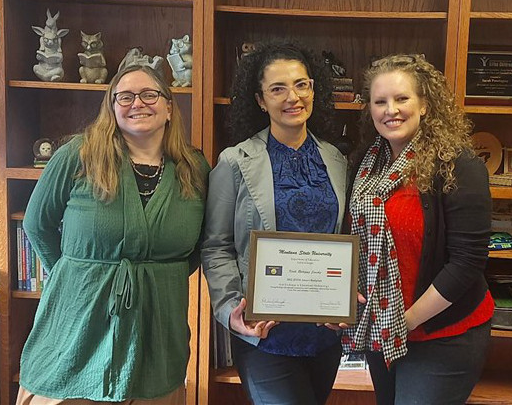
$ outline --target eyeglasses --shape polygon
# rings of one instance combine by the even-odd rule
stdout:
[[[310,96],[313,90],[314,79],[307,79],[296,83],[292,86],[278,85],[272,85],[268,88],[262,91],[268,95],[272,99],[276,101],[283,101],[287,99],[291,90],[293,90],[298,97],[303,98]]]
[[[162,94],[161,91],[155,90],[145,90],[139,93],[134,93],[129,91],[125,91],[114,93],[114,98],[117,103],[121,106],[129,106],[133,104],[137,95],[143,103],[147,105],[152,105],[156,104]]]

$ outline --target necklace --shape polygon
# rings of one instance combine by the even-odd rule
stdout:
[[[130,162],[133,169],[135,173],[144,178],[148,178],[149,179],[154,178],[162,171],[164,164],[164,158],[162,155],[159,165],[156,170],[154,174],[149,175],[141,172],[136,168],[136,165],[134,161],[130,158]]]
[[[156,183],[153,189],[145,191],[140,191],[139,189],[139,195],[144,197],[148,197],[154,194],[162,178],[163,173],[165,165],[163,157],[160,165],[158,168],[156,173],[149,178],[154,178],[158,173],[158,178]]]

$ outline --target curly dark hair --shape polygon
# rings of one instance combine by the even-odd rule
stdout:
[[[268,114],[262,112],[255,98],[256,93],[263,97],[261,86],[265,68],[277,60],[295,60],[301,62],[305,67],[310,78],[314,79],[314,91],[313,112],[307,123],[308,128],[318,137],[327,140],[332,140],[336,134],[334,122],[334,111],[332,99],[332,82],[330,74],[322,60],[310,50],[301,47],[292,41],[283,41],[275,40],[255,44],[255,50],[242,58],[238,66],[232,86],[231,104],[228,112],[227,127],[233,142],[236,143],[249,138],[259,131],[268,126],[270,122]]]
[[[407,182],[413,178],[420,192],[427,192],[432,190],[434,177],[439,174],[443,179],[443,192],[448,192],[456,187],[456,180],[453,172],[455,159],[465,150],[470,156],[475,154],[470,138],[472,125],[462,109],[456,102],[453,94],[448,85],[444,75],[425,59],[424,55],[410,55],[398,54],[388,56],[375,62],[364,73],[362,96],[367,103],[361,115],[361,123],[360,130],[362,142],[355,152],[353,161],[357,161],[364,154],[364,150],[370,146],[378,135],[372,120],[370,108],[371,98],[371,86],[376,77],[382,74],[394,72],[401,72],[410,76],[415,84],[417,95],[426,102],[426,113],[420,121],[419,130],[419,137],[415,151],[415,157],[405,172]]]

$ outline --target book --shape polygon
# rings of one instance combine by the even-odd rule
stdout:
[[[41,62],[51,64],[49,65],[57,64],[61,63],[63,59],[62,53],[59,53],[47,54],[42,51],[38,50],[36,52],[36,59]]]
[[[81,65],[87,67],[92,68],[96,68],[105,67],[106,65],[106,61],[102,53],[97,52],[90,55],[88,55],[85,53],[79,53],[77,54]]]
[[[23,248],[23,232],[22,223],[21,219],[16,221],[17,243],[17,278],[18,276],[17,282],[17,286],[18,290],[23,290],[23,261],[21,252]]]

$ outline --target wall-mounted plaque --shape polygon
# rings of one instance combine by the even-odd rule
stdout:
[[[468,51],[466,91],[466,96],[491,97],[508,97],[512,98],[512,53],[492,51],[486,52]]]

